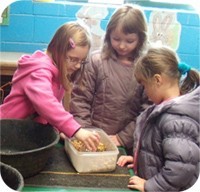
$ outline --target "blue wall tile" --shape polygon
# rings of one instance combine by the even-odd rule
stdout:
[[[58,27],[59,27],[66,22],[76,20],[76,14],[79,10],[81,8],[81,4],[66,3],[46,3],[34,2],[31,0],[22,0],[13,3],[10,7],[10,22],[8,26],[0,26],[1,38],[0,51],[30,52],[31,53],[38,49],[46,49],[48,43],[56,31]],[[177,12],[177,19],[181,26],[181,30],[180,43],[177,52],[182,60],[189,63],[194,67],[200,70],[200,66],[199,62],[200,58],[199,54],[200,50],[199,46],[200,44],[200,22],[199,15],[191,11],[184,12],[182,11]],[[105,30],[109,19],[116,7],[112,6],[113,7],[107,7],[108,13],[105,18],[101,20],[100,27]],[[146,7],[144,9],[148,24],[149,22],[150,15],[153,9]]]
[[[57,16],[60,14],[60,10],[59,12],[61,6],[59,4],[49,3],[45,4],[47,3],[34,3],[34,14],[37,15],[44,15]]]
[[[39,16],[35,17],[35,23],[34,38],[34,42],[41,42],[47,43],[49,42],[56,31],[57,29],[58,28],[66,22],[73,20],[71,18],[57,17],[37,17]]]
[[[15,42],[3,42],[2,41],[1,46],[2,51],[9,52],[19,52],[32,53],[37,50],[45,50],[47,48],[47,44],[41,43],[43,44],[39,43],[35,43],[29,44],[31,43]]]
[[[182,25],[193,26],[198,26],[200,25],[200,21],[199,16],[198,14],[186,13],[179,13],[178,16],[178,20],[181,21]]]
[[[185,54],[179,54],[179,56],[181,60],[182,61],[188,64],[193,68],[200,70],[199,55],[195,55]]]
[[[10,13],[13,14],[32,14],[33,12],[33,5],[31,0],[26,0],[28,1],[20,1],[14,2],[11,6],[11,8]]]
[[[180,43],[178,51],[181,53],[195,55],[196,53],[196,55],[200,53],[199,47],[199,43],[198,42],[200,41],[199,36],[200,32],[200,28],[198,27],[192,27],[186,26],[182,26],[182,30],[181,34]]]
[[[9,26],[1,26],[1,40],[11,42],[9,41],[20,42],[31,42],[33,41],[34,25],[34,16],[28,15],[11,15],[10,18],[10,22]]]

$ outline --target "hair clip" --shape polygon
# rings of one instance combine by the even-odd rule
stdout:
[[[74,48],[76,47],[74,40],[71,38],[69,38],[69,42],[71,47]]]
[[[183,75],[190,71],[191,69],[191,67],[187,64],[183,62],[179,62],[181,63],[178,63],[178,68],[179,72]]]

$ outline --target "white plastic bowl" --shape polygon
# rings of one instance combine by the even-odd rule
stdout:
[[[81,173],[92,172],[109,172],[115,170],[116,166],[117,158],[119,153],[118,149],[115,144],[111,141],[107,134],[101,129],[97,128],[91,128],[86,130],[96,131],[100,136],[100,142],[102,142],[106,147],[106,151],[102,152],[81,152],[77,151],[71,143],[70,141],[74,139],[74,138],[69,139],[65,139],[65,150],[70,160],[77,172]]]

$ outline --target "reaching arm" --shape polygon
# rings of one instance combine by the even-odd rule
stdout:
[[[65,110],[62,104],[57,98],[54,94],[58,94],[58,91],[54,92],[52,86],[53,84],[52,75],[50,71],[43,69],[41,69],[31,73],[30,78],[29,78],[24,86],[24,91],[26,95],[30,101],[32,103],[33,107],[38,114],[40,116],[53,126],[55,127],[69,137],[73,136],[73,135],[80,127],[80,125],[76,122],[71,114]]]

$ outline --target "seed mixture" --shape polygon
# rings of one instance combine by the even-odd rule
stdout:
[[[75,139],[71,141],[72,144],[77,151],[84,152],[90,152],[86,147],[82,141]],[[106,151],[106,146],[102,143],[100,142],[97,148],[97,152],[101,152]]]

